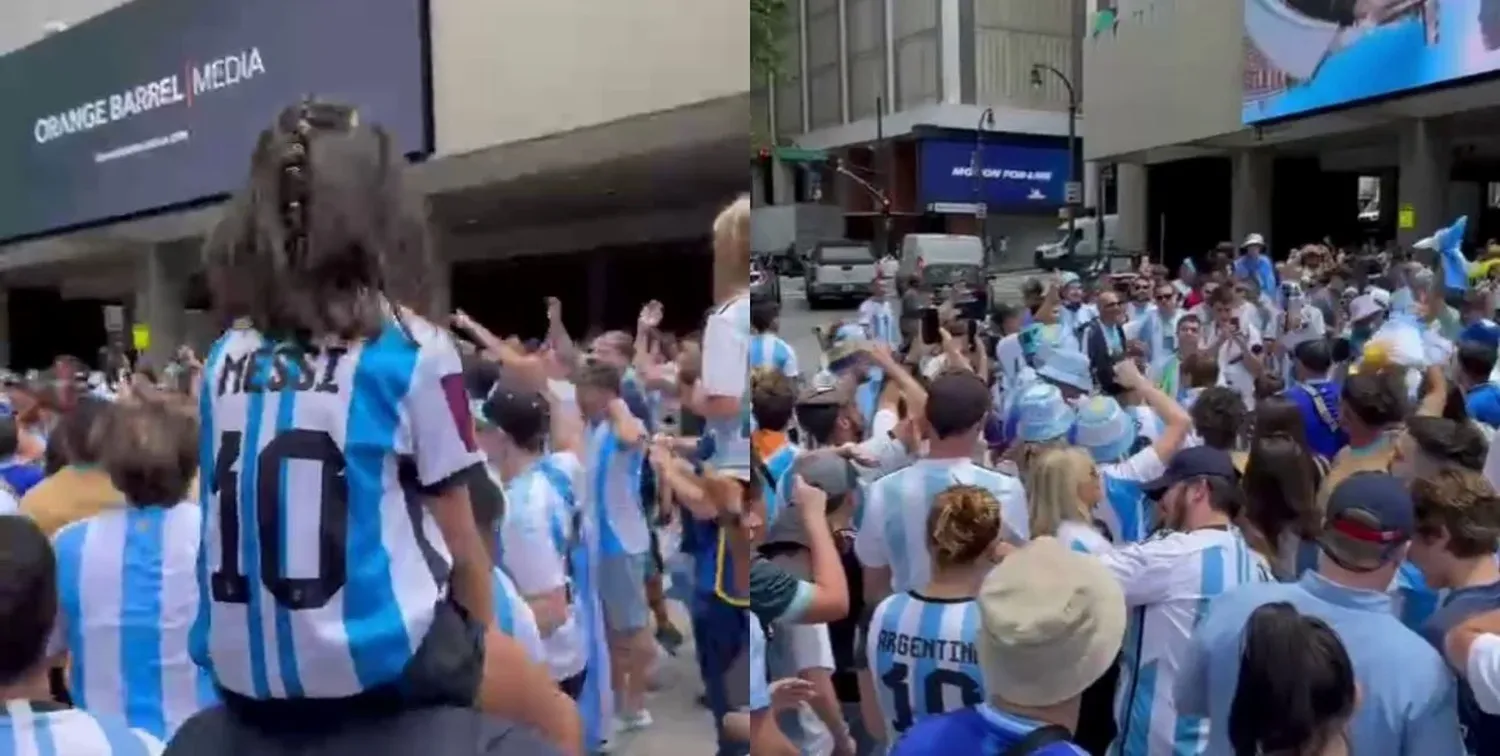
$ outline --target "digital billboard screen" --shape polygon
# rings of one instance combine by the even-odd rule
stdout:
[[[280,109],[308,95],[358,106],[362,122],[382,123],[405,154],[430,151],[425,0],[135,0],[0,59],[0,242],[180,205],[233,191],[244,181],[254,140]]]
[[[1242,119],[1246,125],[1293,116],[1495,72],[1500,66],[1500,2],[1484,0],[1243,0],[1246,43]]]
[[[922,205],[981,202],[996,210],[1056,209],[1064,204],[1070,154],[1065,146],[1051,147],[984,143],[976,149],[975,141],[928,139],[919,144],[919,193]],[[977,156],[981,175],[976,178],[974,169]]]

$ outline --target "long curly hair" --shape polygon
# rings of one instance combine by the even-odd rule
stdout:
[[[215,304],[226,324],[241,318],[270,338],[303,340],[325,336],[351,339],[376,336],[389,318],[401,321],[396,302],[430,316],[430,294],[425,284],[431,264],[423,207],[403,184],[405,164],[388,133],[378,125],[364,125],[353,107],[309,99],[282,110],[271,127],[262,132],[253,151],[247,185],[235,196],[205,246],[208,280]]]

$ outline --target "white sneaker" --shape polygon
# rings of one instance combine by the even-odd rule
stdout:
[[[648,709],[643,708],[639,711],[632,713],[621,713],[618,717],[618,732],[632,732],[642,730],[652,726],[653,719]]]

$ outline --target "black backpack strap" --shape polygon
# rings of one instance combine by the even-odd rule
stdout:
[[[999,754],[999,756],[1029,756],[1052,744],[1068,742],[1071,738],[1071,733],[1067,728],[1057,725],[1046,725],[1032,731],[1024,738]]]

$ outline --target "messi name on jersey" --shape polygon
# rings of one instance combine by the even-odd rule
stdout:
[[[937,661],[958,664],[978,664],[977,655],[973,643],[921,637],[888,630],[881,630],[877,641],[879,651],[893,656],[917,659],[932,659]]]
[[[216,382],[216,394],[223,397],[226,393],[237,394],[277,393],[287,390],[302,392],[339,393],[335,379],[341,361],[349,351],[343,347],[330,347],[317,352],[310,352],[298,346],[281,345],[273,347],[269,346],[239,355],[225,354]],[[325,357],[321,371],[313,363],[313,357]]]

